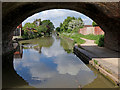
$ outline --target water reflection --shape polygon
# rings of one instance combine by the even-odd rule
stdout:
[[[23,55],[22,59],[20,58],[14,59],[14,67],[17,73],[18,74],[32,86],[39,88],[76,88],[79,86],[83,87],[84,86],[93,81],[96,77],[92,71],[79,59],[72,53],[67,53],[64,49],[64,42],[65,44],[67,43],[57,38],[57,40],[55,36],[52,37],[39,39],[28,40],[20,42],[23,46]],[[28,44],[25,44],[26,43]]]
[[[61,38],[60,44],[64,49],[67,53],[72,53],[73,51],[73,41],[67,38]]]
[[[40,52],[38,53],[42,53],[41,52],[42,47],[46,47],[47,48],[51,47],[54,41],[53,37],[42,37],[40,38],[28,40],[22,41],[21,40],[20,45],[21,43],[25,50],[26,49],[34,49]]]
[[[19,45],[14,53],[14,58],[18,59],[16,58],[22,58],[23,52],[23,48],[21,44],[20,47]]]

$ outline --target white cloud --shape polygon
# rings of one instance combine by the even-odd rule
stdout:
[[[81,17],[83,20],[85,24],[91,24],[92,22],[92,20],[83,14],[72,10],[62,9],[51,9],[53,10],[48,10],[40,12],[35,14],[30,17],[28,17],[24,22],[23,20],[23,25],[28,22],[32,22],[36,19],[42,18],[40,19],[43,20],[48,20],[48,19],[52,21],[56,28],[57,27],[59,26],[61,22],[63,22],[64,19],[68,17],[66,16],[69,16],[74,17],[72,16],[79,18],[77,17]]]
[[[77,75],[80,70],[81,64],[76,61],[78,60],[74,61],[75,59],[76,58],[72,56],[74,55],[60,55],[59,58],[58,56],[56,60],[54,60],[55,62],[58,66],[57,65],[57,70],[58,70],[60,74],[64,74]]]
[[[65,55],[60,55],[56,57],[58,58],[53,61],[58,65],[57,68],[57,69],[60,74],[65,74],[76,75],[80,72],[78,71],[83,71],[81,70],[88,72],[88,73],[92,71],[80,60],[79,62],[79,59],[75,56],[72,54],[63,54]]]
[[[60,48],[60,40],[57,41],[55,38],[56,37],[52,37],[54,38],[54,42],[52,46],[49,48],[42,47],[44,48],[42,48],[42,52],[45,56],[46,54],[46,57],[53,57],[63,54],[65,54],[65,52],[61,46]]]
[[[88,17],[85,17],[81,19],[83,20],[85,25],[92,25],[93,20]]]
[[[34,63],[30,66],[29,70],[30,68],[30,72],[32,76],[33,81],[34,80],[45,80],[45,79],[54,77],[57,73],[56,70],[52,69],[51,69],[45,64],[41,62],[39,63]]]
[[[65,16],[67,14],[65,12],[60,10],[55,9],[53,10],[49,10],[41,12],[40,15],[41,19],[44,19],[42,20],[47,19],[54,18],[58,18],[62,16]]]

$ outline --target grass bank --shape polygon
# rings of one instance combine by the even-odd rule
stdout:
[[[64,37],[68,37],[74,40],[74,43],[77,43],[79,45],[85,43],[85,40],[82,39],[81,38],[85,38],[90,40],[95,40],[95,42],[98,46],[102,47],[102,46],[104,46],[104,35],[93,35],[93,34],[89,34],[89,35],[78,34],[78,33],[60,33],[60,35],[64,36]],[[82,37],[80,38],[80,37]]]
[[[75,36],[74,33],[60,33],[60,36],[62,36],[70,38],[73,40],[74,40],[74,44],[77,43],[79,45],[85,43],[85,40],[81,39],[79,36]]]

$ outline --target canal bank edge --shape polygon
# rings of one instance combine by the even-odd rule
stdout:
[[[86,64],[89,64],[99,71],[100,73],[113,83],[118,86],[120,86],[120,83],[119,78],[115,77],[112,72],[111,72],[104,67],[102,66],[104,65],[99,64],[98,61],[97,62],[94,58],[90,57],[92,56],[92,54],[88,52],[88,51],[78,47],[76,44],[74,47],[74,50],[73,50],[76,55]]]

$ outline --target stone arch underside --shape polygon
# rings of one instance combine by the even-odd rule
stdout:
[[[29,2],[12,2],[10,3],[6,2],[5,4],[5,1],[2,5],[2,51],[3,49],[2,53],[5,54],[13,50],[12,43],[12,37],[13,32],[19,24],[23,21],[28,17],[38,12],[51,9],[67,9],[74,10],[78,12],[82,13],[94,20],[103,30],[105,33],[105,47],[116,51],[120,51],[119,49],[120,39],[119,37],[120,33],[120,7],[119,9],[120,3],[118,2],[100,2],[94,3],[96,2],[33,2],[35,3]]]

